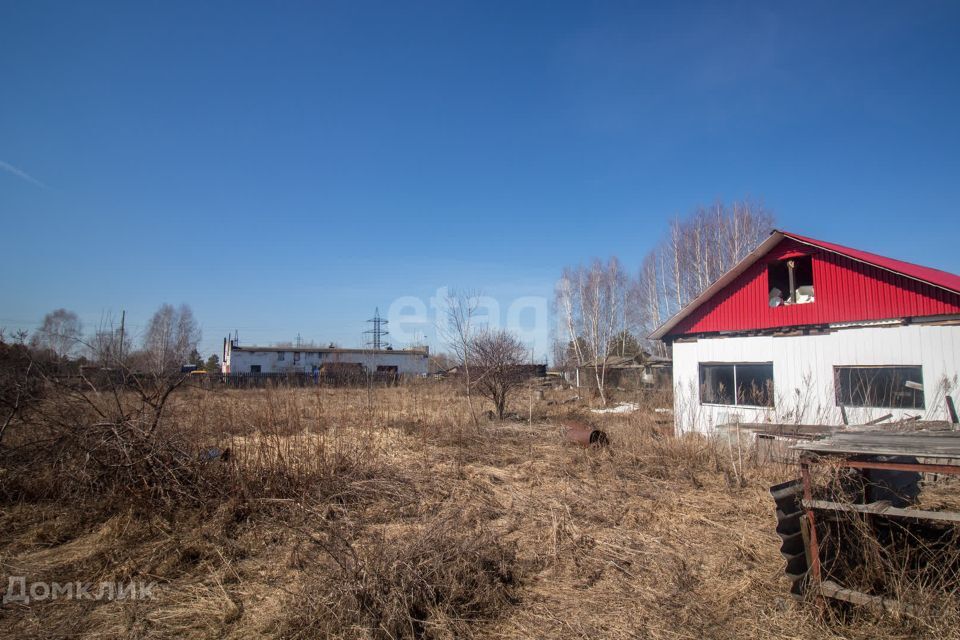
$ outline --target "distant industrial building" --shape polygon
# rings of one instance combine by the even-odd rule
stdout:
[[[222,374],[292,374],[296,373],[319,374],[348,371],[366,374],[393,374],[397,376],[423,376],[428,373],[429,348],[411,349],[380,349],[293,347],[289,346],[240,346],[236,339],[225,338],[223,346]]]

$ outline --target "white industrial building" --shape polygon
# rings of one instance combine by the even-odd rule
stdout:
[[[326,348],[279,346],[240,346],[237,341],[226,338],[223,345],[222,373],[270,374],[317,373],[333,369],[356,369],[365,373],[394,374],[401,376],[425,376],[428,371],[429,352],[427,348],[417,349],[377,349]]]
[[[766,422],[797,424],[860,424],[890,415],[892,419],[955,420],[955,402],[960,396],[960,276],[837,245],[779,231],[650,336],[672,344],[676,430],[707,431],[724,424]]]

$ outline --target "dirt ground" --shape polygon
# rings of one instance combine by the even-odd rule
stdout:
[[[231,449],[228,461],[216,460],[218,492],[199,505],[188,496],[155,504],[113,487],[66,495],[68,485],[56,484],[58,495],[11,488],[0,505],[0,577],[25,576],[26,582],[156,582],[150,598],[12,601],[0,606],[0,634],[7,637],[120,638],[374,637],[591,638],[957,638],[956,613],[910,616],[830,609],[788,598],[769,485],[794,477],[794,468],[757,459],[751,450],[699,437],[674,438],[651,397],[635,412],[594,414],[581,402],[567,402],[570,390],[515,399],[516,418],[501,423],[473,417],[465,398],[446,386],[417,385],[373,390],[186,391],[178,394],[164,418],[165,428],[201,448]],[[565,442],[562,423],[576,415],[609,433],[609,447],[588,450]],[[27,470],[5,462],[0,481]]]

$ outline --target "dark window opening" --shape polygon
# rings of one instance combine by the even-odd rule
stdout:
[[[810,256],[800,256],[775,262],[768,265],[768,278],[769,306],[774,307],[786,305],[810,303],[814,301],[814,288],[812,260]]]
[[[300,361],[301,352],[293,352],[293,360],[295,363]]]
[[[250,373],[261,373],[261,365],[250,365]]]
[[[699,364],[700,398],[702,403],[740,406],[773,407],[773,367],[772,363],[740,363],[736,364]]]
[[[394,374],[398,373],[398,366],[378,365],[376,369],[377,373],[390,373]]]
[[[836,398],[838,406],[881,408],[925,409],[922,366],[883,366],[881,367],[835,367]]]
[[[285,359],[285,352],[279,350],[277,360],[280,361],[286,360]]]

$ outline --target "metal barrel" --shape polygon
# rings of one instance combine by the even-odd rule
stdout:
[[[566,441],[585,447],[599,447],[609,445],[609,438],[605,432],[594,428],[586,423],[572,421],[564,424]]]

